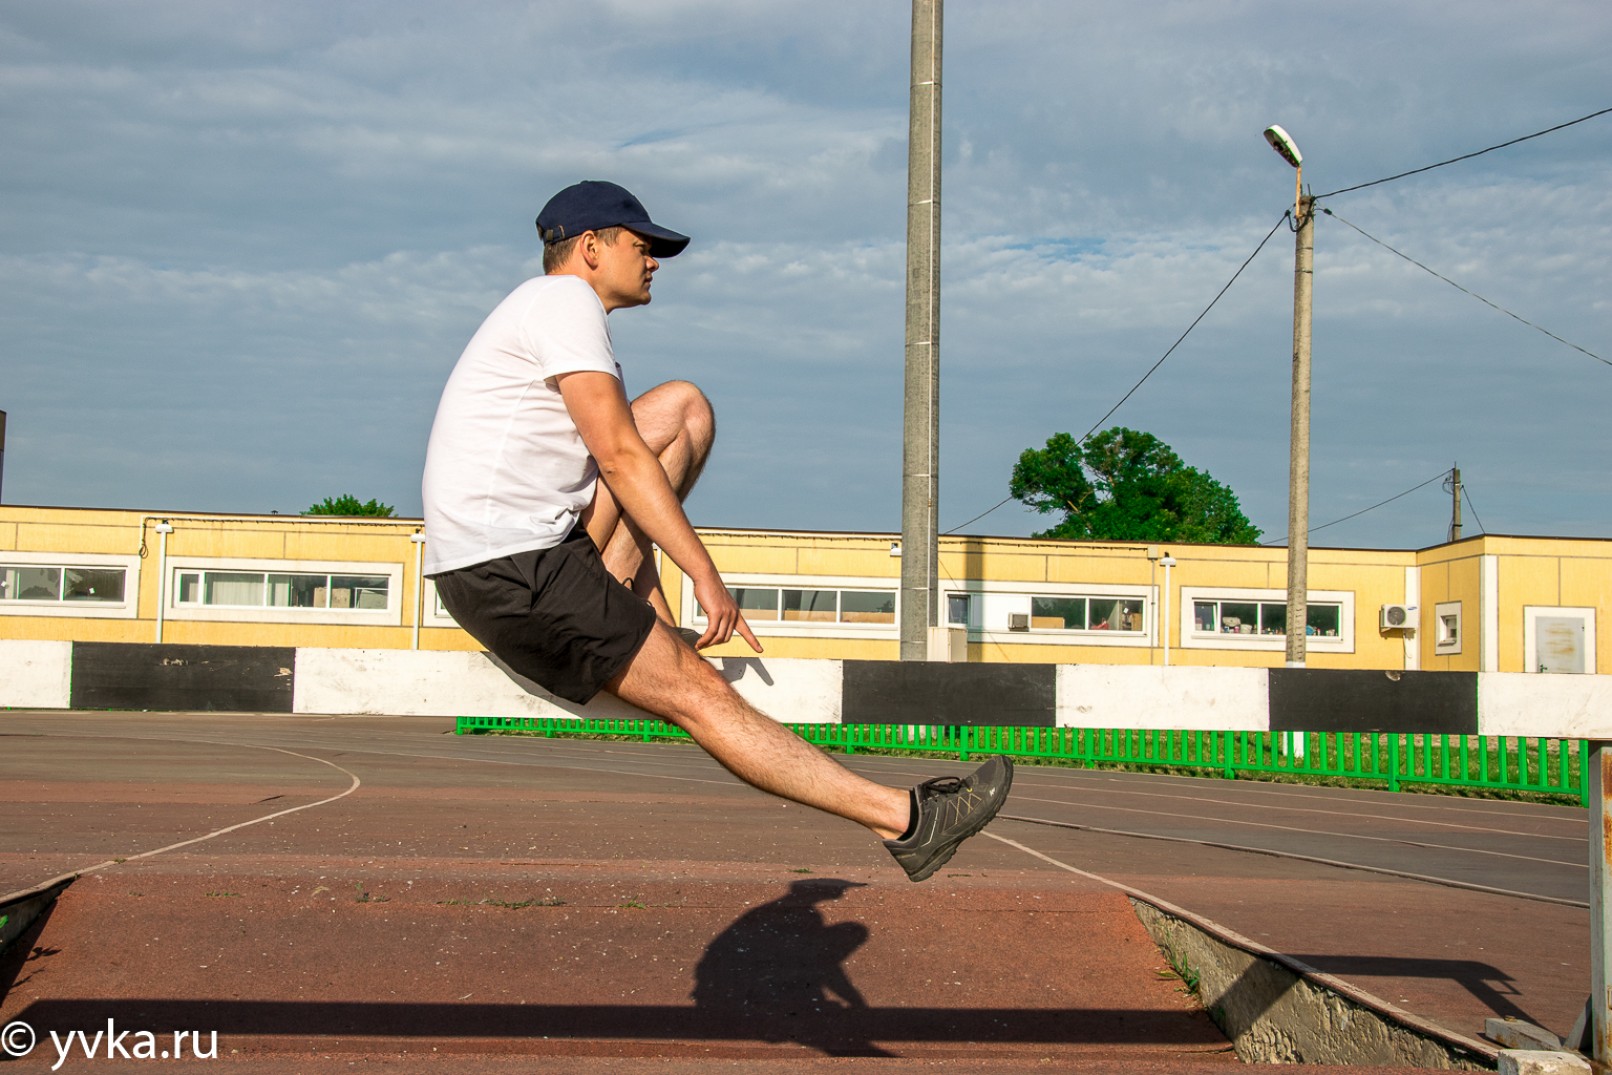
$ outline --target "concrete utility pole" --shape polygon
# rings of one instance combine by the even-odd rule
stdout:
[[[938,530],[940,217],[941,71],[943,0],[913,0],[909,143],[909,174],[905,351],[900,656],[902,660],[928,660],[930,629],[937,624]]]
[[[1294,312],[1288,542],[1286,661],[1288,667],[1303,667],[1306,663],[1308,519],[1311,364],[1311,318],[1312,314],[1314,198],[1303,194],[1298,198],[1294,293]]]
[[[1452,493],[1453,497],[1452,512],[1452,522],[1450,530],[1450,542],[1460,541],[1462,537],[1461,499],[1462,493],[1461,474],[1457,463],[1452,469]]]

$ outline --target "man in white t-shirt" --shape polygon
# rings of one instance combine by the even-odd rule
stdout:
[[[996,757],[966,777],[930,779],[910,790],[887,787],[857,776],[745,702],[696,650],[741,636],[757,653],[762,650],[680,504],[702,470],[714,438],[714,415],[703,393],[687,381],[662,384],[629,403],[611,345],[606,317],[613,311],[647,304],[658,261],[680,254],[690,239],[653,223],[639,200],[617,184],[586,180],[556,194],[537,217],[546,275],[522,283],[495,308],[472,339],[448,379],[431,433],[424,476],[426,569],[454,620],[510,667],[560,697],[583,704],[602,689],[679,726],[736,776],[763,790],[856,821],[880,836],[912,880],[924,880],[996,814],[1011,785],[1011,764]],[[709,626],[692,646],[678,634],[649,551],[656,544],[690,579]]]

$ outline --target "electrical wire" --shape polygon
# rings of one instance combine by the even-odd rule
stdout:
[[[1568,128],[1595,118],[1612,113],[1612,106],[1561,124],[1476,151],[1453,158],[1372,181],[1336,190],[1320,195],[1313,196],[1313,202],[1319,200],[1380,185],[1470,159],[1501,149]],[[1293,216],[1289,210],[1248,258],[1206,308],[1171,347],[1137,383],[1081,439],[1079,443],[1083,444],[1103,423],[1124,404],[1159,367],[1219,300],[1246,267],[1260,251],[1283,222],[1287,221]],[[1554,334],[1532,323],[1447,279],[1425,266],[1369,235],[1327,209],[1321,210],[1338,219],[1368,238],[1415,265],[1460,290],[1558,341],[1606,364],[1612,365],[1612,362]],[[991,514],[1015,498],[1010,495],[985,511],[941,533],[948,535]],[[1312,528],[1312,532],[1345,520],[1341,519],[1320,527]]]
[[[1167,350],[1112,408],[1108,410],[1077,443],[1083,445],[1162,365],[1221,299],[1283,224],[1292,215],[1289,209],[1276,223],[1210,302]],[[1011,494],[994,506],[966,521],[941,533],[949,535],[987,516],[1014,499]]]
[[[1413,487],[1369,507],[1330,522],[1310,528],[1307,533],[1311,534],[1352,519],[1386,505],[1437,481],[1449,478],[1454,471],[1447,470]],[[1270,540],[1260,543],[1267,546],[1283,544],[1287,542],[1289,536],[1285,535],[1281,539]]]
[[[1164,354],[1143,376],[1080,440],[1081,445],[1094,434],[1153,374],[1197,326],[1221,299],[1291,214],[1288,210],[1277,222],[1211,301]]]
[[[1462,494],[1468,507],[1479,527],[1480,533],[1487,533],[1487,529],[1477,512],[1471,498],[1468,486],[1463,483],[1462,490]]]
[[[1570,127],[1607,114],[1612,113],[1612,106],[1571,121],[1480,150],[1395,175],[1318,195],[1317,199],[1331,197],[1390,182],[1463,161]]]
[[[1366,232],[1362,229],[1328,209],[1322,209],[1323,213],[1341,222],[1369,240],[1447,284],[1527,326],[1565,345],[1607,365],[1612,366],[1612,361],[1605,358],[1557,335],[1484,297],[1473,292]]]
[[[1010,494],[1009,496],[1000,501],[994,506],[966,521],[948,530],[941,532],[945,535],[949,535],[962,528],[989,515],[1015,498]]]

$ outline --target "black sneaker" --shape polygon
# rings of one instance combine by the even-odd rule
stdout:
[[[884,840],[885,845],[913,882],[924,881],[951,858],[962,841],[983,829],[996,814],[1004,802],[1012,783],[1012,763],[1008,758],[997,755],[966,777],[940,777],[925,781],[912,790],[917,815],[908,835],[900,839]]]

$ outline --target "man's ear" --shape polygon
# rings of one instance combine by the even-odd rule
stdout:
[[[588,229],[579,237],[577,249],[590,269],[598,269],[600,262],[600,241],[597,232]]]

